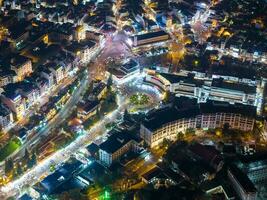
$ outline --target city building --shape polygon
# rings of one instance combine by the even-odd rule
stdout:
[[[175,181],[172,176],[171,176],[167,173],[162,170],[158,167],[156,166],[144,174],[143,174],[141,178],[144,183],[148,184],[152,184],[155,189],[157,189],[160,187],[165,187],[167,188],[171,186],[177,185],[176,179]]]
[[[93,101],[89,101],[80,106],[78,106],[77,117],[82,118],[80,119],[85,120],[89,119],[89,118],[97,113],[97,109],[100,109],[100,102],[97,100]]]
[[[219,79],[213,79],[211,85],[209,89],[209,99],[226,101],[232,103],[242,103],[250,105],[256,105],[256,87],[243,84],[234,83],[230,83],[225,81],[221,78]]]
[[[238,129],[242,131],[252,131],[254,126],[255,119],[256,113],[256,108],[253,106],[244,105],[240,104],[230,104],[225,102],[211,101],[210,100],[205,103],[197,103],[197,99],[191,99],[184,97],[180,97],[175,100],[174,104],[159,109],[153,110],[147,114],[146,118],[141,125],[140,131],[140,135],[148,146],[154,147],[162,143],[164,138],[172,140],[176,140],[178,132],[184,132],[188,129],[210,129],[221,128],[227,123],[231,129]]]
[[[31,60],[25,57],[20,55],[15,55],[17,56],[12,57],[10,61],[10,64],[11,70],[15,71],[17,75],[17,81],[22,81],[25,77],[30,75],[33,71],[32,68],[32,64]]]
[[[199,143],[195,143],[195,144],[190,145],[189,150],[194,154],[199,157],[206,163],[211,167],[217,172],[221,170],[224,163],[223,160],[222,156],[221,156],[219,151],[218,151],[212,146],[206,146]]]
[[[233,165],[228,170],[228,177],[236,192],[240,199],[245,200],[256,200],[257,198],[257,191],[250,179],[247,176],[247,175],[242,172],[237,166]]]
[[[201,156],[200,156],[193,151],[191,149],[191,145],[187,145],[182,147],[182,149],[178,149],[180,153],[170,158],[168,158],[168,161],[170,161],[170,169],[177,174],[178,174],[186,180],[194,183],[199,185],[205,181],[212,180],[215,176],[217,171],[209,164],[213,162],[211,158],[207,159],[210,153],[211,152],[207,151],[207,155]],[[203,146],[200,148],[205,149],[208,147]],[[201,144],[196,144],[199,145]]]
[[[55,84],[59,84],[65,77],[65,74],[64,67],[58,63],[52,62],[50,62],[46,64],[45,67],[46,68],[47,68],[53,73],[55,82],[57,83]]]
[[[244,173],[253,184],[254,186],[257,190],[257,197],[260,198],[264,197],[267,193],[265,189],[262,188],[262,186],[266,184],[267,178],[267,164],[266,153],[257,153],[252,156],[242,157],[238,163],[236,164],[239,169]]]
[[[48,88],[50,89],[54,87],[55,85],[56,87],[56,83],[53,72],[51,71],[47,68],[46,69],[46,65],[42,66],[44,67],[40,67],[40,72],[39,72],[41,77],[45,78],[48,82]]]
[[[121,83],[126,80],[127,80],[127,78],[131,76],[140,72],[140,66],[138,62],[132,59],[128,59],[130,60],[125,61],[120,68],[116,69],[111,69],[110,68],[109,73],[112,74],[113,79],[115,82],[120,84]]]
[[[4,91],[1,95],[1,99],[4,104],[15,114],[14,116],[15,120],[19,120],[22,119],[25,113],[26,108],[25,103],[25,99],[21,96],[23,95],[19,94],[17,90],[14,90],[14,88],[9,88],[11,89],[5,89],[5,93]]]
[[[4,129],[10,126],[14,121],[13,117],[13,113],[11,112],[9,108],[0,101],[0,129]]]
[[[153,32],[137,35],[132,36],[132,40],[133,46],[149,45],[150,44],[161,42],[169,40],[170,36],[164,31],[156,31],[158,32]]]
[[[118,161],[122,156],[131,151],[135,151],[134,152],[138,151],[140,143],[140,139],[134,137],[134,136],[127,132],[114,132],[106,141],[99,145],[99,158],[102,163],[107,166],[111,166],[114,162]]]
[[[33,187],[42,194],[50,194],[52,193],[63,184],[65,183],[73,177],[75,173],[80,171],[82,168],[82,164],[80,161],[76,161],[73,163],[66,163],[56,170],[56,171],[45,178],[38,184]]]
[[[94,98],[99,99],[97,100],[101,100],[104,96],[105,95],[107,90],[107,86],[104,82],[100,81],[101,82],[96,82],[94,85],[94,87],[90,95]]]
[[[8,84],[13,83],[17,81],[17,77],[16,73],[12,70],[11,70],[7,67],[5,67],[5,64],[0,64],[0,87],[3,87],[7,85]]]
[[[90,62],[92,58],[94,58],[99,49],[95,42],[90,40],[89,41],[78,43],[73,42],[70,46],[68,46],[65,48],[67,52],[71,53],[74,57],[75,56],[76,63],[81,64],[85,64]]]
[[[196,98],[200,102],[207,102],[207,100],[223,101],[228,102],[232,104],[237,103],[242,103],[242,104],[258,106],[262,104],[260,98],[261,94],[257,90],[257,85],[253,85],[225,80],[222,78],[211,78],[205,77],[201,78],[197,78],[195,74],[191,73],[180,75],[165,73],[153,73],[148,71],[145,80],[148,84],[152,84],[164,91],[169,91],[177,96],[182,96]]]

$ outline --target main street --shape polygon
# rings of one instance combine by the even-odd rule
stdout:
[[[128,105],[128,101],[125,97],[128,93],[121,95],[117,95],[117,101],[118,105],[117,109],[106,115],[88,131],[84,131],[84,134],[80,136],[65,148],[57,151],[49,157],[41,161],[33,168],[27,171],[27,172],[17,179],[0,188],[0,197],[5,198],[10,196],[19,195],[25,187],[31,186],[40,181],[42,178],[50,173],[50,166],[53,165],[57,166],[67,161],[74,153],[78,152],[81,148],[86,146],[93,141],[99,136],[105,134],[105,125],[121,117]],[[32,147],[49,134],[56,127],[65,122],[65,120],[75,106],[81,99],[85,91],[89,84],[91,76],[86,74],[82,79],[80,84],[73,95],[72,95],[68,101],[55,117],[28,141],[20,149],[13,158],[17,158],[22,156],[26,148]],[[121,33],[118,33],[109,40],[108,39],[104,48],[94,61],[94,63],[97,63],[97,68],[101,65],[106,65],[105,60],[109,57],[118,57],[123,56],[130,57],[130,53],[127,48],[123,43],[124,37]],[[137,80],[142,79],[140,75],[135,75],[122,84],[128,86]],[[147,93],[153,93],[160,98],[158,93],[150,89],[137,87],[134,89]],[[105,67],[99,71],[106,70]],[[89,67],[89,70],[96,71]]]
[[[97,135],[104,125],[113,121],[121,115],[126,107],[127,103],[123,97],[118,97],[118,103],[119,105],[117,109],[110,113],[105,116],[88,131],[87,131],[82,135],[78,137],[78,138],[65,148],[58,151],[52,155],[48,158],[42,161],[36,166],[32,169],[27,172],[22,176],[16,180],[9,183],[5,186],[1,188],[1,196],[4,198],[14,195],[18,195],[21,191],[25,185],[31,186],[38,182],[41,177],[48,174],[51,165],[58,165],[64,162],[69,159],[71,155],[80,150],[80,148],[84,147],[94,140]]]
[[[94,125],[90,130],[86,131],[69,145],[63,149],[56,152],[46,159],[42,161],[36,166],[28,171],[22,176],[16,180],[9,183],[5,186],[1,188],[1,193],[3,197],[5,197],[19,194],[25,186],[31,186],[40,181],[43,176],[47,176],[50,172],[50,166],[53,165],[57,166],[67,161],[74,153],[78,152],[81,148],[85,147],[99,137],[107,132],[103,128],[107,124],[121,118],[123,114],[125,109],[128,108],[129,102],[127,96],[127,92],[120,93],[121,95],[117,95],[117,101],[118,105],[117,109],[104,116],[101,120]],[[48,128],[51,129],[51,127],[60,123],[65,119],[65,115],[74,104],[78,101],[85,86],[89,82],[84,79],[79,89],[77,89],[77,93],[66,105],[66,109],[58,114],[58,116]],[[124,86],[133,87],[131,83],[136,82],[140,82],[143,77],[137,74],[128,79],[128,81],[123,84]],[[135,87],[136,91],[144,92],[150,94],[154,92],[160,102],[160,94],[152,89]],[[49,129],[48,131],[43,130],[42,134],[44,135],[49,133]]]
[[[54,118],[38,131],[36,132],[34,136],[25,142],[19,150],[12,155],[13,159],[19,158],[24,155],[25,149],[30,149],[37,145],[39,141],[50,133],[50,131],[62,123],[68,117],[71,112],[73,108],[81,99],[86,88],[87,86],[88,88],[89,80],[87,74],[84,74],[84,76],[82,80],[80,85],[64,106]]]

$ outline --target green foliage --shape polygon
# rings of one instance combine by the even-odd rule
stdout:
[[[127,109],[125,109],[123,117],[124,120],[129,120],[130,116],[130,115]]]
[[[5,174],[6,174],[10,173],[13,169],[14,165],[13,160],[9,159],[5,161]]]
[[[149,103],[149,97],[145,94],[138,93],[133,95],[130,97],[130,102],[135,105],[144,105],[148,103]]]
[[[10,155],[21,146],[21,142],[18,140],[20,139],[15,138],[11,139],[1,150],[0,148],[0,162],[6,159],[6,157],[8,157]]]
[[[177,133],[177,140],[182,140],[184,137],[183,131],[182,133],[181,131]]]
[[[164,147],[168,148],[172,143],[171,140],[170,140],[166,138],[164,138],[162,143],[163,147]]]
[[[16,169],[16,175],[19,176],[23,173],[23,171],[22,167],[20,163],[18,163]]]
[[[188,129],[187,128],[185,132],[186,134],[190,134],[194,135],[195,133],[195,129],[193,128],[189,128]]]
[[[116,123],[115,122],[111,122],[105,125],[106,130],[107,129],[111,129],[115,127],[116,125]]]

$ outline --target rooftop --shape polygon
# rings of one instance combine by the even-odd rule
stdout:
[[[81,43],[74,42],[70,45],[65,48],[68,50],[68,51],[76,53],[76,52],[81,51],[85,49],[94,47],[95,46],[95,42],[88,40],[90,41],[88,41]]]
[[[77,171],[82,164],[80,161],[76,161],[73,163],[66,163],[52,174],[48,176],[44,179],[41,181],[41,185],[44,187],[45,191],[49,193],[56,189],[58,187],[63,183],[70,179],[75,171]]]
[[[172,74],[166,73],[160,73],[160,75],[166,79],[171,83],[185,82],[186,83],[194,84],[198,86],[202,85],[205,83],[201,80],[194,79],[193,75],[189,74],[188,76],[184,76]]]
[[[184,118],[193,118],[200,114],[217,113],[235,113],[250,117],[256,117],[256,107],[252,106],[240,104],[230,104],[226,102],[212,101],[210,100],[205,103],[197,103],[197,99],[192,99],[185,97],[177,97],[172,105],[167,106],[156,110],[152,110],[152,111],[148,113],[143,123],[145,127],[153,131],[166,124],[167,123]]]
[[[93,95],[97,96],[105,89],[106,85],[104,82],[99,82],[101,83],[98,83],[96,87],[95,86],[92,92]]]
[[[234,83],[223,81],[223,79],[213,79],[212,83],[212,87],[215,87],[222,88],[230,90],[241,91],[247,94],[255,94],[256,92],[256,88],[255,86],[251,86],[239,83]]]
[[[165,36],[169,36],[168,33],[167,33],[164,31],[158,31],[156,32],[152,32],[139,35],[135,35],[137,38],[137,40],[144,40],[155,37]]]
[[[91,112],[93,110],[99,105],[99,101],[88,101],[86,104],[81,107],[81,109],[87,113]]]
[[[248,193],[249,192],[257,192],[257,191],[254,185],[248,177],[248,176],[241,171],[237,166],[233,165],[229,168],[229,170],[233,175],[235,178],[246,192]]]
[[[106,141],[101,144],[100,144],[99,148],[108,153],[113,153],[115,152],[132,140],[136,140],[135,139],[130,133],[126,132],[117,132],[113,134],[106,140]]]

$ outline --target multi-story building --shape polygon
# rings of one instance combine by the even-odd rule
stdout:
[[[90,102],[86,102],[84,105],[78,106],[77,116],[82,119],[86,120],[97,113],[97,109],[99,109],[100,105],[99,101],[88,101]]]
[[[255,187],[251,181],[237,166],[233,165],[228,170],[228,177],[230,180],[236,192],[240,199],[245,200],[256,200],[257,198],[257,191]]]
[[[0,104],[0,129],[4,129],[8,127],[12,124],[14,120],[13,118],[13,114],[1,101]]]
[[[166,41],[170,38],[168,34],[164,31],[158,31],[156,32],[152,32],[139,35],[136,35],[132,37],[132,41],[134,46],[138,46],[151,44],[160,42],[165,41]]]
[[[44,67],[43,67],[40,72],[41,77],[45,78],[48,82],[48,87],[51,88],[55,86],[56,85],[53,72],[51,72],[48,68]]]
[[[123,64],[120,68],[116,69],[113,68],[109,70],[109,73],[112,74],[113,79],[115,83],[121,84],[125,81],[126,81],[132,76],[138,74],[136,73],[140,73],[140,66],[138,62],[132,59],[130,59],[123,63]]]
[[[19,92],[25,100],[25,108],[26,110],[30,108],[30,106],[31,106],[37,101],[40,96],[40,93],[39,88],[38,88],[32,84],[28,83],[21,83],[20,85]]]
[[[14,112],[17,120],[21,119],[25,113],[26,110],[30,108],[30,106],[34,104],[40,96],[40,93],[39,88],[30,82],[24,81],[16,83],[10,84],[4,87],[4,91],[1,96],[3,102],[9,107],[12,112]]]
[[[107,85],[103,82],[98,82],[94,84],[94,87],[90,95],[94,98],[99,99],[97,100],[101,100],[106,93],[107,89]]]
[[[33,83],[36,84],[37,88],[38,87],[40,94],[40,96],[44,95],[47,91],[48,93],[50,88],[49,86],[49,82],[46,78],[39,76],[38,76]]]
[[[22,119],[25,113],[25,100],[22,96],[22,95],[18,93],[19,92],[13,89],[6,89],[4,93],[1,94],[1,99],[4,104],[13,112],[14,112],[16,120],[18,120]]]
[[[264,156],[264,154],[260,156],[255,156],[255,157],[249,160],[250,159],[242,160],[239,164],[238,162],[238,167],[245,173],[254,184],[256,184],[264,182],[267,180],[267,164],[266,153]]]
[[[139,148],[140,140],[132,136],[130,133],[126,132],[116,132],[111,135],[104,143],[100,144],[99,149],[99,158],[102,163],[107,166],[109,166],[113,163],[117,161],[125,154],[130,151],[137,151]]]
[[[208,91],[209,99],[225,101],[232,103],[242,103],[250,105],[255,105],[256,99],[256,87],[238,83],[231,83],[227,82],[222,79],[213,79],[211,85],[208,89]]]
[[[23,56],[19,55],[17,55],[12,58],[10,62],[11,69],[16,72],[17,76],[17,81],[22,81],[25,77],[30,75],[33,71],[32,70],[32,64],[31,60]]]
[[[215,101],[208,101],[205,103],[197,103],[197,99],[190,99],[185,97],[181,97],[176,99],[174,105],[151,111],[146,117],[142,124],[141,123],[140,135],[148,146],[154,147],[162,143],[164,138],[172,140],[176,140],[178,132],[184,132],[190,128],[194,129],[198,128],[205,129],[212,129],[222,127],[227,123],[231,129],[238,129],[244,131],[251,131],[253,128],[255,122],[254,118],[256,115],[256,108],[253,106],[238,104],[233,105],[228,103]]]
[[[81,64],[85,64],[90,62],[92,58],[94,58],[95,57],[97,52],[100,50],[98,46],[94,41],[89,40],[89,41],[84,42],[80,43],[73,43],[69,46],[66,47],[66,51],[72,54],[76,59],[76,63]]]
[[[59,84],[64,78],[65,77],[64,70],[63,66],[59,64],[52,62],[48,63],[45,66],[53,73],[55,82],[57,83],[55,84]]]
[[[0,87],[4,87],[6,85],[10,83],[12,83],[16,82],[17,78],[17,77],[16,73],[12,70],[10,70],[8,66],[7,68],[5,63],[0,63]]]
[[[240,103],[248,105],[252,105],[257,106],[261,103],[259,97],[262,96],[258,93],[256,84],[252,85],[243,83],[229,81],[222,78],[204,78],[200,79],[195,77],[194,74],[181,75],[177,75],[164,73],[148,73],[145,78],[145,81],[150,84],[156,85],[156,86],[164,91],[169,91],[173,93],[177,96],[183,96],[195,98],[200,102],[205,102],[208,100],[225,101],[233,104],[236,103]]]
[[[202,94],[202,86],[204,85],[204,81],[203,80],[195,79],[193,74],[190,74],[186,76],[176,75],[164,73],[160,73],[158,77],[165,85],[165,89],[166,87],[170,92],[174,93],[178,96],[185,96],[197,98],[200,98]]]

